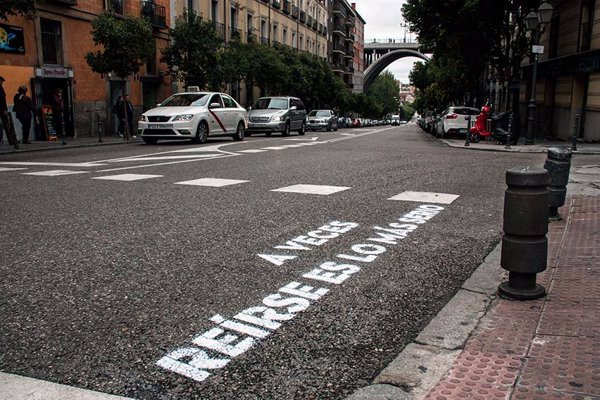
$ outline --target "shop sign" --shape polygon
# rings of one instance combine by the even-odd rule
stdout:
[[[25,53],[23,28],[4,24],[0,24],[0,52],[23,54]]]
[[[63,67],[59,66],[43,66],[42,69],[42,76],[45,78],[68,78],[68,68]]]

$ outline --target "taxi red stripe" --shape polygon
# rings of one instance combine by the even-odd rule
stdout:
[[[223,131],[224,132],[226,132],[226,130],[222,122],[215,113],[211,110],[208,111],[211,113],[211,114],[216,120],[219,125]]]

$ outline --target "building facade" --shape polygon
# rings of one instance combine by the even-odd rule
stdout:
[[[364,31],[366,22],[361,16],[356,9],[356,3],[352,3],[351,6],[356,16],[353,29],[354,39],[353,47],[354,53],[353,64],[352,87],[351,87],[354,92],[361,93],[363,92],[363,77],[365,68],[364,57]]]
[[[115,122],[111,110],[117,96],[121,94],[121,81],[112,76],[101,76],[93,72],[85,60],[85,54],[96,49],[90,33],[92,20],[101,13],[108,12],[124,16],[143,16],[148,18],[154,27],[153,36],[156,46],[156,55],[148,59],[137,75],[129,79],[126,86],[137,114],[150,107],[170,93],[172,85],[162,76],[167,67],[160,63],[160,50],[168,44],[168,31],[169,11],[166,0],[56,0],[35,2],[36,16],[31,20],[20,17],[11,17],[0,23],[0,38],[3,31],[8,39],[0,49],[0,75],[6,79],[4,86],[7,93],[7,102],[12,106],[12,96],[20,85],[26,85],[40,113],[49,106],[51,97],[56,89],[63,89],[65,104],[65,129],[69,136],[96,136],[101,129],[103,133],[114,131]],[[32,127],[30,137],[42,140],[46,138],[44,118],[39,114],[39,125]]]
[[[544,53],[540,56],[537,81],[535,87],[535,96],[537,109],[534,133],[538,137],[546,136],[567,140],[576,133],[580,139],[591,142],[600,142],[600,2],[593,0],[555,0],[551,2],[554,8],[553,18],[544,33],[540,44],[544,46]],[[521,115],[526,116],[528,102],[531,97],[533,70],[533,64],[523,66],[519,97]],[[576,120],[578,116],[578,125],[576,131]]]

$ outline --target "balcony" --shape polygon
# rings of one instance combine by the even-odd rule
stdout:
[[[76,6],[77,4],[77,0],[54,0],[54,2],[62,5],[69,6]]]
[[[317,31],[318,27],[318,22],[315,18],[312,23],[312,29],[316,31]]]
[[[261,44],[268,45],[269,43],[269,42],[268,38],[263,36],[262,38],[261,36]]]
[[[281,7],[281,0],[272,0],[272,6],[277,9],[280,9]]]
[[[332,66],[332,70],[337,73],[341,73],[341,74],[345,73],[346,69],[347,68],[343,65],[339,64],[333,64]]]
[[[233,27],[229,27],[229,40],[237,40],[241,41],[242,39],[242,30]]]
[[[291,12],[291,4],[290,0],[284,0],[283,5],[283,12],[287,14],[290,14]]]
[[[354,43],[355,41],[355,35],[353,34],[349,34],[346,38],[345,40],[348,42],[350,42]]]
[[[221,23],[215,22],[213,20],[213,26],[215,30],[217,35],[220,39],[224,41],[225,39],[225,25]]]
[[[256,43],[258,39],[258,36],[256,32],[257,30],[254,28],[249,28],[246,34],[247,42],[248,43]]]
[[[149,0],[142,0],[142,8],[141,12],[143,17],[147,18],[152,25],[157,28],[167,28],[166,19],[166,7],[157,4],[153,1]]]
[[[337,16],[345,19],[347,17],[347,13],[345,9],[339,5],[335,5],[333,8],[333,14]]]
[[[345,21],[345,25],[349,27],[354,27],[355,25],[355,20],[354,16],[349,16]]]
[[[333,30],[333,34],[334,36],[336,35],[345,38],[346,36],[345,28],[344,30],[342,27],[334,25]]]
[[[334,43],[333,46],[333,50],[332,48],[333,53],[336,53],[341,55],[345,55],[346,53],[346,47],[339,43]]]
[[[300,11],[299,18],[300,21],[304,23],[305,21],[306,23],[306,12],[304,11]]]
[[[314,20],[312,16],[308,16],[307,21],[306,23],[308,27],[311,27],[313,23]]]
[[[119,15],[123,15],[123,0],[105,0],[105,8],[108,12],[113,13]]]
[[[297,6],[293,5],[291,14],[292,18],[298,19],[299,15],[299,10]]]

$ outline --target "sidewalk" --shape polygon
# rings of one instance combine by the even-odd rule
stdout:
[[[498,144],[491,141],[484,141],[477,143],[470,143],[469,146],[465,146],[465,139],[439,139],[444,143],[451,147],[460,148],[467,150],[494,151],[495,152],[512,152],[535,153],[546,153],[548,148],[553,147],[566,147],[571,149],[573,143],[569,142],[556,140],[548,140],[536,139],[535,144],[531,145],[524,145],[524,139],[521,138],[518,145],[511,145],[509,149],[504,145]],[[596,154],[600,155],[600,143],[593,143],[577,142],[577,151],[572,152],[575,154],[582,154],[591,155]]]
[[[547,297],[534,301],[512,301],[499,298],[496,293],[498,283],[507,279],[507,273],[499,267],[500,245],[493,251],[457,294],[412,343],[375,379],[374,384],[356,392],[347,400],[420,399],[432,400],[475,399],[487,400],[494,399],[544,400],[549,399],[600,399],[600,196],[574,196],[559,210],[564,220],[549,224],[548,269],[537,276],[537,281],[545,287],[548,293]]]
[[[98,137],[67,138],[67,145],[62,145],[61,141],[31,141],[31,144],[19,144],[20,149],[16,150],[13,146],[8,145],[6,139],[0,146],[0,155],[14,153],[16,154],[26,152],[36,151],[55,150],[72,148],[93,146],[110,145],[133,143],[138,143],[142,142],[140,138],[134,139],[132,138],[129,142],[125,142],[123,138],[121,138],[116,135],[106,137],[102,137],[102,142],[100,142]]]

